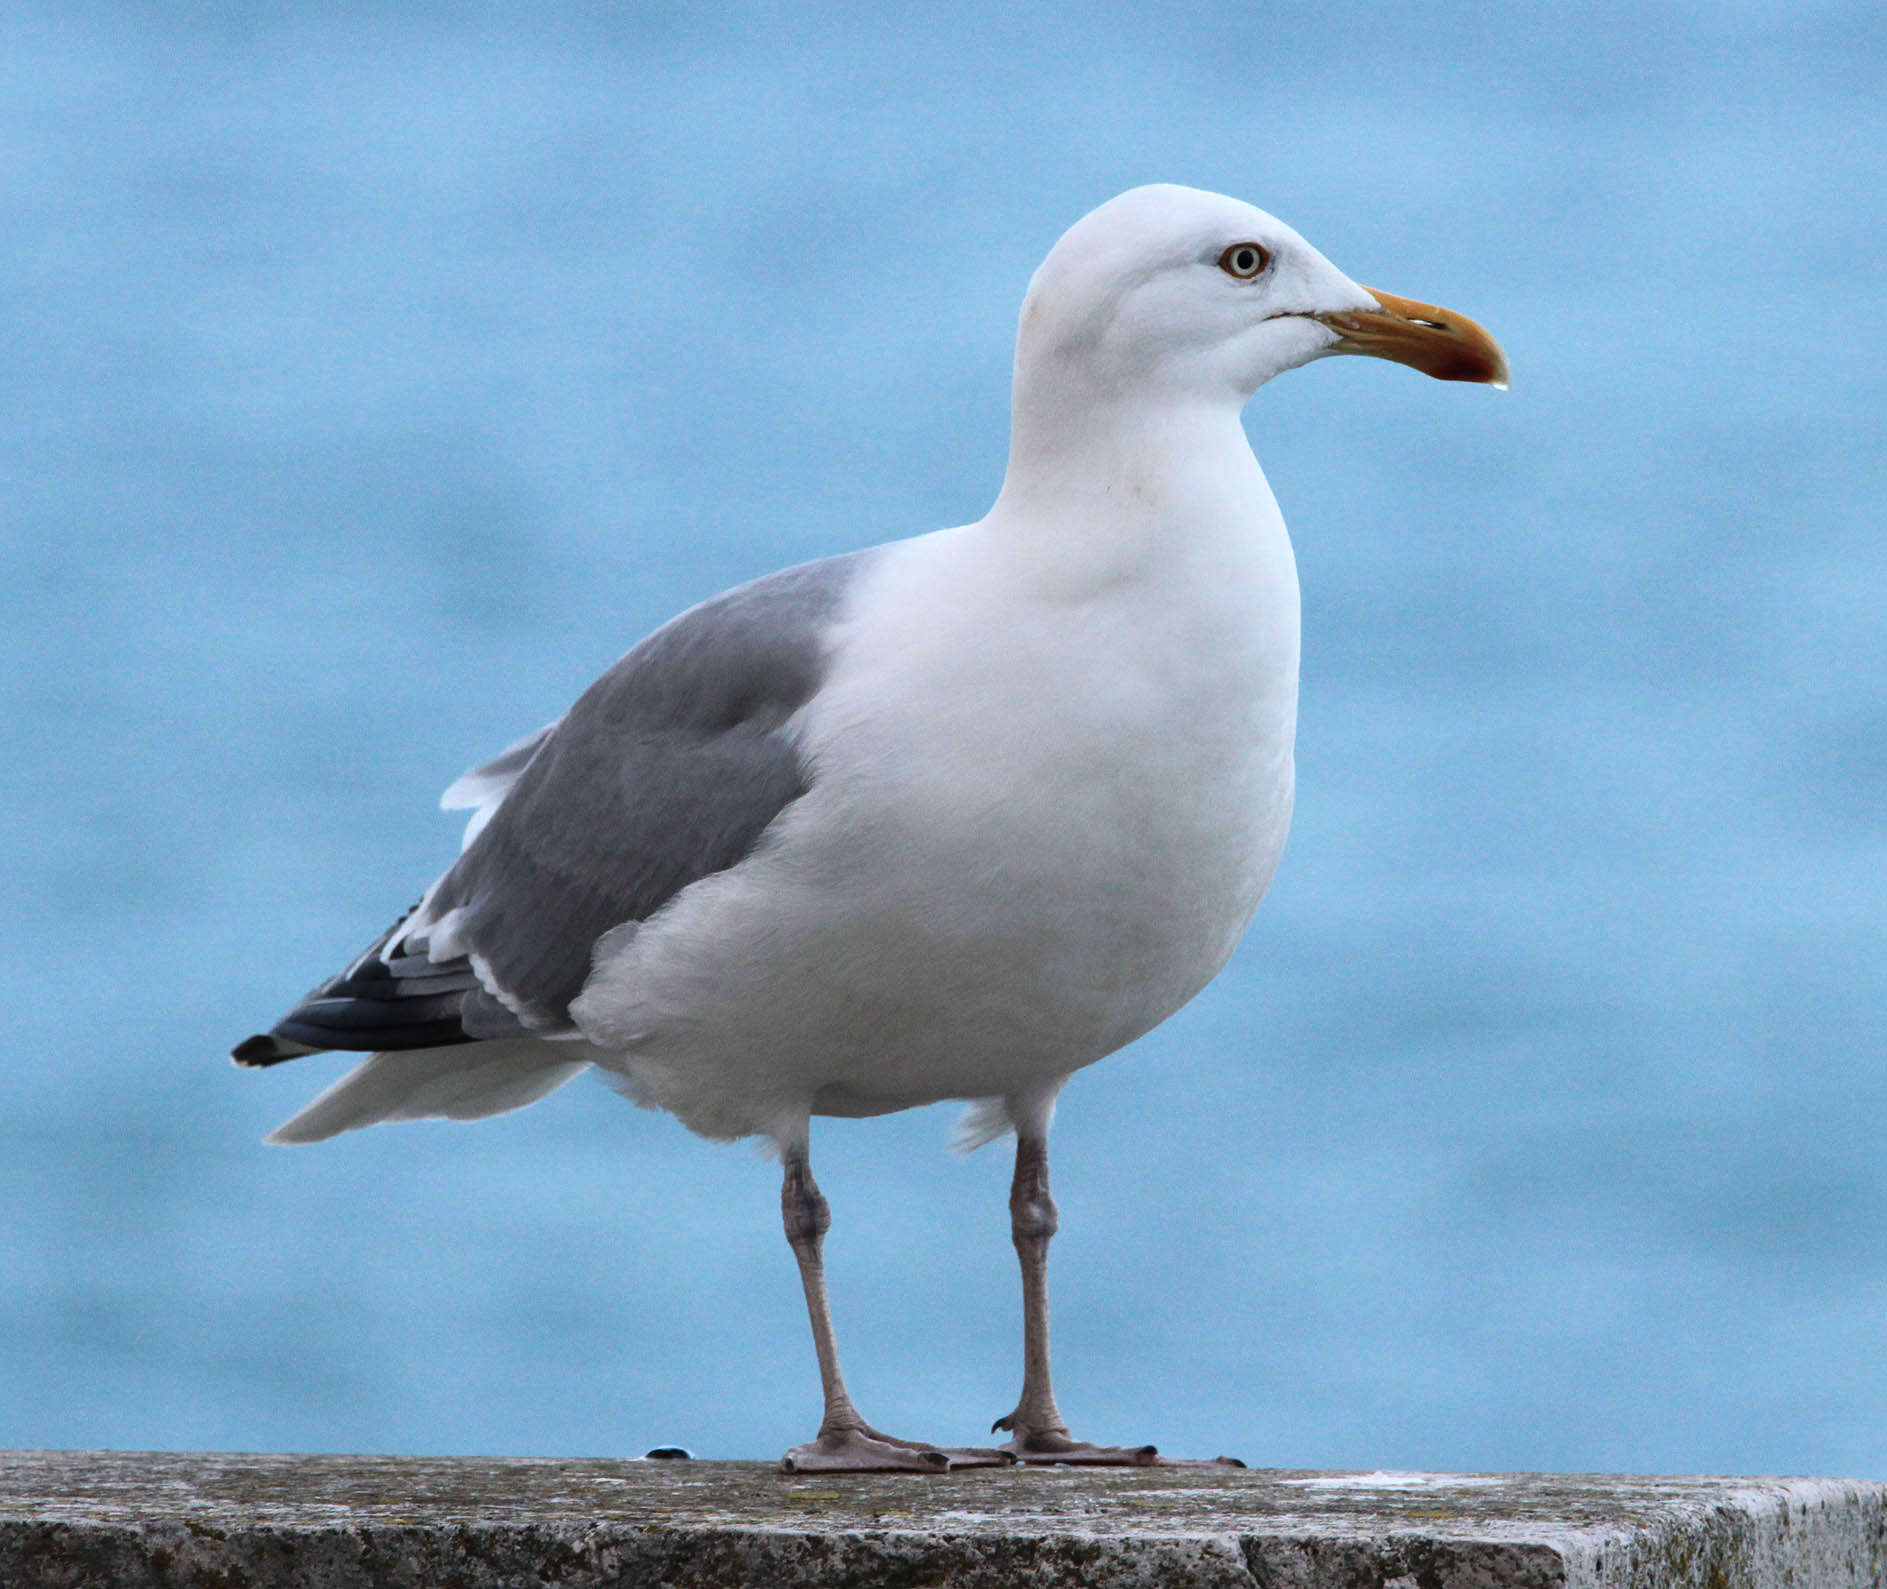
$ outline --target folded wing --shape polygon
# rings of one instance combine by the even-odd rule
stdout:
[[[871,554],[861,553],[800,566],[738,588],[686,612],[636,647],[600,678],[563,717],[457,781],[445,795],[449,808],[474,808],[464,852],[417,906],[341,973],[313,990],[268,1033],[250,1038],[233,1051],[239,1064],[266,1065],[324,1049],[389,1052],[498,1040],[573,1037],[568,1008],[590,973],[593,949],[603,934],[645,920],[689,883],[743,861],[778,814],[808,789],[809,777],[790,725],[825,676],[828,635],[848,587]]]

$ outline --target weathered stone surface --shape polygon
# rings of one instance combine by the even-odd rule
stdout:
[[[169,1586],[348,1588],[355,1586],[593,1586],[853,1585],[863,1589],[1058,1589],[1072,1585],[1127,1589],[1584,1589],[1855,1589],[1887,1583],[1887,1485],[1845,1480],[1317,1473],[1199,1469],[962,1471],[944,1475],[788,1476],[765,1464],[46,1452],[0,1454],[0,1589]]]

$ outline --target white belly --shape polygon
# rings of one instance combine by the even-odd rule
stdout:
[[[761,1132],[796,1111],[868,1114],[946,1098],[1008,1097],[1101,1058],[1169,1016],[1221,969],[1270,882],[1290,818],[1297,647],[1296,583],[1281,525],[1275,538],[1213,561],[1213,579],[1128,580],[1072,600],[1032,601],[987,579],[969,531],[948,531],[894,547],[857,601],[825,686],[799,725],[815,781],[746,863],[687,888],[594,977],[576,1011],[591,1040],[616,1053],[633,1090],[710,1136]]]

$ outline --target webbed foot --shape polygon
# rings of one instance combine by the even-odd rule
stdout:
[[[1012,1466],[1017,1459],[1004,1448],[942,1448],[885,1435],[866,1425],[857,1428],[823,1431],[814,1441],[792,1448],[782,1457],[781,1466],[784,1472],[858,1472],[891,1471],[942,1472],[955,1467]]]
[[[992,1430],[1010,1429],[1016,1432],[1001,1449],[1020,1462],[1033,1465],[1062,1464],[1087,1466],[1152,1467],[1192,1466],[1242,1468],[1246,1465],[1237,1458],[1181,1459],[1162,1457],[1153,1444],[1129,1447],[1100,1445],[1076,1439],[1063,1427],[1035,1428],[1019,1423],[1015,1413],[994,1423]]]

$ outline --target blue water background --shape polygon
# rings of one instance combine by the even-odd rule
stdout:
[[[476,1126],[388,1126],[295,1152],[258,1145],[339,1063],[238,1074],[221,1056],[410,904],[457,840],[433,801],[455,774],[556,713],[615,654],[684,604],[771,567],[979,516],[1001,477],[1013,316],[1029,271],[1066,223],[1125,185],[1171,179],[1243,195],[1288,219],[1360,281],[1464,309],[1502,336],[1516,373],[1505,397],[1353,358],[1291,374],[1258,396],[1247,421],[1298,540],[1307,621],[1298,821],[1280,877],[1234,965],[1193,1007],[1065,1093],[1054,1149],[1064,1228],[1053,1255],[1059,1390],[1078,1432],[1275,1465],[1887,1473],[1887,731],[1881,317],[1887,12],[1873,4],[956,4],[946,13],[855,5],[34,5],[0,17],[0,512],[4,512],[0,1445],[627,1455],[672,1440],[716,1456],[769,1457],[814,1427],[817,1382],[769,1164],[579,1082],[525,1114]],[[859,1402],[883,1428],[962,1442],[1014,1403],[1020,1361],[1003,1149],[952,1158],[940,1109],[817,1130],[840,1337]]]

